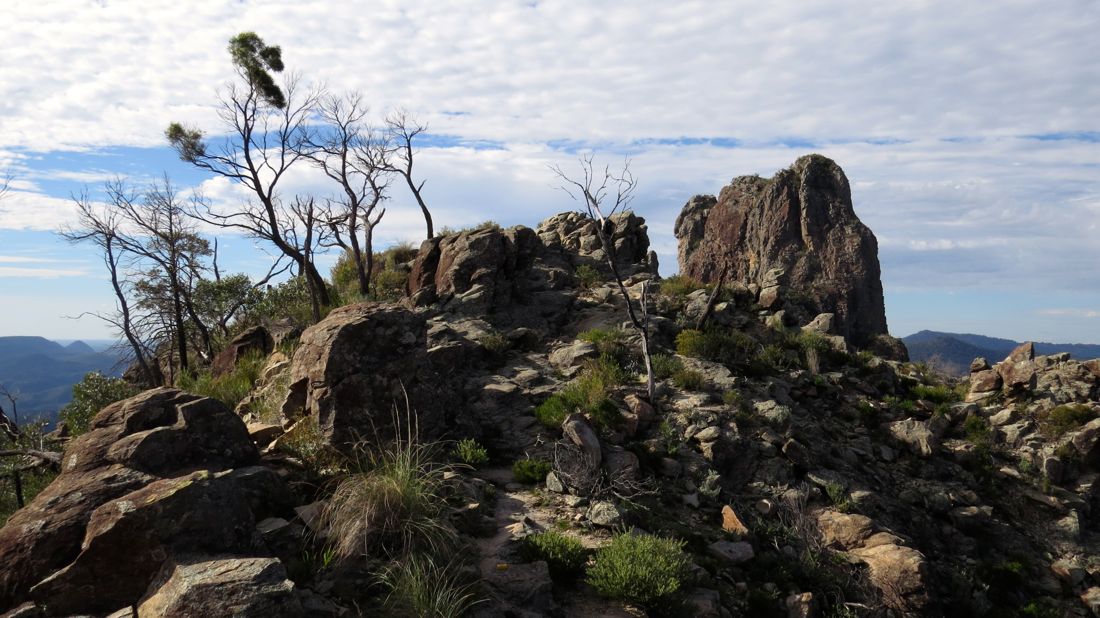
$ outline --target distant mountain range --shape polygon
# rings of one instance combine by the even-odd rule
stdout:
[[[25,422],[35,418],[54,419],[57,411],[71,400],[72,385],[82,380],[85,374],[96,370],[108,375],[119,375],[124,368],[120,366],[120,357],[96,341],[98,349],[81,341],[74,341],[64,345],[41,337],[21,336],[0,337],[0,383],[13,393],[17,393],[20,420]],[[0,400],[0,404],[10,414],[10,406],[6,400]]]
[[[902,338],[909,352],[910,359],[917,362],[928,361],[938,362],[942,370],[958,375],[968,374],[970,362],[977,357],[984,357],[992,363],[1001,361],[1022,342],[973,334],[951,333],[923,330],[914,334]],[[1100,345],[1088,344],[1071,344],[1035,342],[1036,354],[1045,354],[1068,352],[1074,358],[1082,360],[1100,358]]]

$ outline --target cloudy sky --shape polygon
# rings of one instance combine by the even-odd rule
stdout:
[[[890,330],[900,336],[925,328],[1026,339],[1100,343],[1100,35],[1100,4],[1092,0],[968,2],[849,0],[822,2],[491,1],[441,2],[66,0],[7,0],[0,26],[0,168],[14,175],[13,189],[0,204],[0,335],[102,338],[107,331],[93,320],[66,317],[111,306],[110,290],[94,253],[59,242],[53,232],[73,216],[70,195],[119,175],[140,184],[166,171],[178,185],[228,197],[228,187],[185,166],[164,146],[163,129],[172,120],[188,122],[216,132],[216,90],[233,77],[225,42],[239,31],[252,30],[283,49],[285,64],[310,82],[363,93],[377,118],[392,108],[407,108],[430,125],[431,135],[418,160],[438,225],[462,226],[488,219],[531,226],[554,212],[576,208],[554,185],[547,163],[568,164],[588,150],[610,163],[628,156],[641,183],[634,209],[647,218],[664,274],[676,272],[672,221],[691,194],[717,192],[736,175],[771,174],[811,151],[834,158],[849,175],[857,213],[878,236]],[[385,242],[417,239],[422,225],[411,199],[396,192],[379,233]],[[268,258],[248,240],[225,238],[235,269],[260,272]],[[328,190],[304,169],[289,180],[288,190]]]

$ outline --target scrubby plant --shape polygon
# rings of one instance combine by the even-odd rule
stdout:
[[[678,453],[680,448],[684,443],[683,437],[680,431],[666,419],[661,421],[658,427],[658,435],[665,448],[665,452],[670,456],[674,456]]]
[[[740,365],[747,363],[756,347],[755,341],[748,335],[739,331],[726,330],[714,328],[702,331],[693,329],[687,329],[680,332],[676,337],[677,353],[681,355],[704,359],[722,363],[728,366]]]
[[[576,268],[575,273],[577,277],[580,287],[584,289],[592,289],[601,280],[601,276],[598,270],[592,266],[587,264],[582,264]]]
[[[679,370],[683,368],[683,362],[675,356],[667,354],[654,354],[651,360],[655,379],[667,379],[673,376]]]
[[[525,560],[532,561],[542,560],[547,563],[551,575],[555,580],[564,581],[572,580],[582,573],[587,559],[587,551],[581,542],[574,538],[555,531],[551,530],[523,538],[520,547],[520,554]]]
[[[453,228],[449,226],[445,226],[435,234],[438,237],[444,237],[456,234],[489,230],[500,230],[503,228],[496,222],[491,220],[487,220],[477,224],[461,228]]]
[[[489,458],[487,449],[474,439],[467,438],[457,442],[452,452],[453,455],[463,463],[470,466],[477,466],[487,462]]]
[[[428,555],[414,555],[398,561],[382,570],[378,577],[381,584],[389,590],[384,602],[386,615],[440,618],[457,618],[464,615],[475,605],[481,602],[473,583],[465,580],[458,565],[454,563],[441,564]]]
[[[721,492],[721,475],[713,469],[709,469],[699,484],[698,489],[699,494],[709,499],[714,500],[718,497]]]
[[[988,421],[980,416],[971,413],[965,420],[962,428],[964,434],[969,441],[978,445],[985,445],[989,444],[991,431]]]
[[[505,334],[493,331],[482,336],[478,340],[479,344],[488,352],[495,357],[501,357],[511,349],[511,342]]]
[[[680,389],[693,391],[702,390],[706,383],[705,376],[701,373],[691,369],[681,368],[672,374],[673,383]]]
[[[845,488],[842,484],[834,482],[828,482],[825,488],[826,494],[831,504],[840,512],[845,513],[852,509],[852,502]]]
[[[525,458],[514,462],[512,469],[513,475],[517,482],[529,484],[536,484],[544,482],[547,475],[552,469],[552,465],[548,460],[540,459]]]
[[[177,381],[177,387],[188,392],[217,399],[233,410],[251,392],[260,376],[267,359],[262,353],[252,352],[241,357],[231,371],[220,376],[216,376],[208,369],[195,374],[183,374]]]
[[[454,531],[443,519],[445,476],[452,468],[437,461],[438,444],[424,443],[418,439],[415,421],[398,424],[397,435],[389,441],[358,444],[356,450],[355,471],[340,480],[322,512],[322,522],[331,546],[339,559],[346,560],[356,556],[372,555],[376,550],[393,557],[409,556],[416,549],[439,550],[454,543]]]
[[[97,372],[92,372],[85,375],[82,381],[72,387],[73,399],[60,410],[59,419],[64,422],[71,436],[80,435],[88,431],[91,420],[98,412],[108,405],[137,394],[137,388],[120,378],[109,377]]]
[[[666,296],[682,298],[695,291],[702,289],[706,289],[706,285],[690,277],[682,275],[673,275],[661,280],[660,285],[660,293]]]
[[[731,389],[723,392],[722,399],[725,404],[736,409],[741,409],[744,405],[744,399],[741,393],[736,390]]]
[[[775,371],[786,371],[791,369],[796,365],[792,358],[788,355],[786,350],[778,344],[769,344],[762,347],[757,354],[754,360],[753,365],[757,372],[764,374]]]
[[[578,334],[578,339],[594,344],[601,356],[607,356],[619,362],[623,361],[629,354],[629,348],[627,344],[627,332],[618,328],[597,328],[587,330]]]
[[[1098,415],[1090,406],[1083,404],[1065,404],[1054,408],[1040,418],[1040,425],[1044,433],[1051,437],[1059,437],[1086,424]]]
[[[588,361],[578,378],[571,382],[558,393],[550,397],[537,407],[535,411],[536,418],[546,426],[554,428],[559,427],[568,415],[578,411],[588,415],[598,427],[614,426],[620,419],[620,412],[608,396],[610,389],[627,381],[630,377],[617,363],[614,359],[605,354],[598,359]]]
[[[630,601],[650,608],[669,599],[681,590],[684,585],[690,560],[684,549],[684,542],[674,539],[627,533],[620,533],[615,536],[609,544],[597,551],[594,563],[588,568],[586,580],[600,595]]]
[[[910,395],[916,399],[929,401],[936,405],[953,403],[960,400],[959,394],[952,388],[944,385],[926,384],[919,384],[910,388]]]

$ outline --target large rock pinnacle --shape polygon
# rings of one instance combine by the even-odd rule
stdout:
[[[872,347],[887,330],[876,238],[854,213],[849,184],[843,170],[833,161],[821,155],[806,155],[768,180],[755,175],[736,178],[718,196],[696,196],[687,203],[676,222],[681,273],[705,282],[717,281],[724,266],[729,269],[728,279],[763,287],[774,283],[775,269],[786,271],[785,285],[813,303],[818,311],[836,314],[836,332],[859,347]]]

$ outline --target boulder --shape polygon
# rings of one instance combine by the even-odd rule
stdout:
[[[939,439],[926,423],[916,419],[907,419],[890,423],[889,429],[894,438],[903,443],[915,454],[921,457],[930,457],[939,443]]]
[[[883,601],[889,606],[902,612],[920,612],[928,608],[931,603],[931,585],[930,570],[923,554],[915,549],[892,543],[854,549],[851,554],[869,566],[871,582],[883,593]]]
[[[718,541],[708,545],[707,550],[708,554],[717,559],[727,564],[736,565],[749,561],[755,556],[751,543],[743,542]]]
[[[169,388],[158,388],[106,407],[91,422],[91,430],[69,443],[63,456],[60,475],[25,508],[13,514],[0,533],[0,610],[33,597],[55,613],[84,611],[95,607],[107,612],[135,602],[144,592],[149,579],[178,545],[225,544],[225,549],[250,549],[255,516],[289,502],[285,487],[272,471],[251,466],[258,461],[259,454],[242,421],[220,402]]]
[[[274,339],[267,329],[262,326],[255,326],[236,336],[213,360],[211,369],[214,376],[220,376],[231,372],[242,358],[249,354],[255,354],[266,355],[271,353],[274,348]]]
[[[398,305],[390,304],[362,303],[338,308],[322,321],[305,330],[294,355],[289,391],[282,412],[290,418],[306,415],[316,418],[322,433],[330,444],[346,449],[361,439],[384,439],[395,434],[395,424],[413,422],[405,413],[414,414],[420,432],[429,439],[443,434],[445,421],[442,405],[455,397],[440,391],[442,380],[427,358],[425,317]]]
[[[762,304],[778,295],[779,286],[765,279],[768,272],[778,268],[786,272],[786,287],[800,291],[814,306],[807,309],[835,313],[835,331],[857,347],[869,347],[877,335],[887,335],[887,330],[876,238],[854,213],[847,177],[838,165],[820,154],[801,157],[789,168],[768,179],[752,176],[739,177],[722,190],[718,198],[698,196],[688,201],[676,222],[675,231],[679,244],[680,273],[707,283],[715,282],[725,267],[730,280],[759,286],[765,290],[774,288],[774,293],[761,293]]]
[[[281,562],[273,558],[256,558],[188,556],[165,564],[146,595],[138,602],[138,616],[205,616],[228,615],[243,618],[294,618],[306,615],[295,594],[294,584],[289,580]]]
[[[576,263],[585,263],[605,271],[606,256],[600,244],[595,221],[582,213],[573,211],[558,214],[540,223],[536,232],[545,247],[551,250],[560,250],[573,256]],[[611,215],[607,222],[612,226],[611,235],[615,250],[616,264],[623,276],[629,276],[637,272],[657,273],[657,256],[649,250],[649,241],[645,219],[637,216],[630,210]]]

